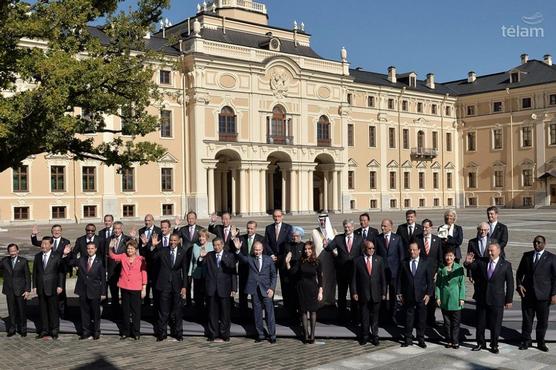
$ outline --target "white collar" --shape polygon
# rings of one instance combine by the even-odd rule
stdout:
[[[496,265],[499,261],[500,257],[498,257],[494,260],[489,261],[492,262]]]
[[[419,263],[420,257],[418,256],[417,258],[409,260],[412,261],[410,262],[416,261],[417,265]]]

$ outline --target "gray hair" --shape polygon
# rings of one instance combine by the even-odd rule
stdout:
[[[351,219],[347,219],[343,220],[343,221],[342,225],[345,226],[348,224],[351,224],[352,226],[356,223]]]

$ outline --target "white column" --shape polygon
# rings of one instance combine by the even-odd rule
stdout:
[[[228,199],[228,170],[224,171],[223,170],[221,174],[222,178],[222,182],[221,186],[222,194],[221,198],[222,198],[221,210],[226,211],[228,211],[229,200]]]
[[[287,183],[286,178],[287,174],[282,168],[280,171],[281,173],[282,191],[281,193],[282,207],[281,207],[284,212],[286,212],[287,208],[287,204],[286,203],[287,199],[286,195],[287,189]]]
[[[247,213],[247,194],[251,194],[251,188],[247,180],[247,169],[243,168],[239,168],[240,178],[238,190],[239,202],[239,212],[242,216]]]
[[[308,180],[307,182],[309,191],[308,196],[308,211],[311,212],[313,211],[313,205],[314,201],[313,197],[314,189],[314,184],[313,180],[314,172],[313,170],[309,170],[308,173]]]
[[[214,168],[209,167],[207,170],[208,172],[208,210],[209,214],[211,214],[215,212],[215,196],[214,179],[215,173]]]
[[[237,189],[237,170],[232,168],[231,173],[232,173],[231,180],[232,181],[231,186],[231,213],[235,215],[236,214],[237,202],[237,197],[236,193]]]
[[[297,185],[298,171],[293,169],[290,172],[290,211],[293,212],[297,212],[298,210],[297,193]]]
[[[262,214],[266,213],[267,208],[267,204],[266,179],[266,170],[260,168],[259,173],[259,182],[260,180],[259,191],[260,197],[259,212]]]
[[[333,174],[332,185],[332,207],[333,211],[337,212],[339,210],[338,203],[338,188],[339,175],[338,171],[335,170],[331,173]]]
[[[326,211],[328,211],[328,171],[323,171],[323,209]]]
[[[268,201],[267,205],[268,209],[272,210],[274,207],[274,185],[273,178],[275,167],[276,166],[269,166],[267,173],[268,195],[267,199]]]

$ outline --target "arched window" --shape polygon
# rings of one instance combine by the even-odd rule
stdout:
[[[236,116],[232,108],[228,106],[224,106],[219,115],[219,134],[220,140],[227,141],[237,141],[236,120]]]
[[[278,105],[273,108],[272,117],[267,117],[268,142],[278,144],[293,144],[293,138],[289,136],[292,131],[291,128],[291,118],[287,118],[286,111],[282,106]]]
[[[418,131],[417,136],[417,146],[419,150],[424,149],[425,143],[425,133],[422,131]]]
[[[330,134],[330,122],[327,116],[323,115],[319,118],[319,119],[317,123],[317,145],[320,146],[330,146],[331,141]]]

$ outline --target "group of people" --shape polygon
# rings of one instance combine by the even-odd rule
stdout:
[[[110,294],[111,311],[115,318],[122,318],[121,338],[140,338],[141,305],[152,303],[156,313],[155,334],[158,341],[166,340],[168,325],[172,337],[183,341],[182,310],[184,303],[195,306],[198,317],[207,316],[208,341],[229,341],[231,308],[234,304],[235,293],[239,292],[239,312],[247,319],[250,298],[258,342],[265,340],[276,342],[275,307],[274,296],[279,278],[284,309],[290,319],[301,324],[303,342],[314,343],[317,311],[324,306],[337,305],[339,321],[359,324],[359,342],[379,345],[378,328],[381,322],[398,322],[401,313],[405,318],[402,346],[412,345],[414,328],[418,346],[425,348],[425,328],[435,324],[435,311],[438,306],[443,315],[446,347],[458,349],[460,341],[459,329],[465,298],[465,279],[473,283],[477,317],[477,344],[472,350],[486,349],[485,328],[490,328],[490,351],[498,354],[498,344],[504,309],[512,306],[514,286],[522,299],[523,324],[521,350],[530,347],[533,318],[537,316],[536,338],[538,348],[547,351],[545,340],[550,304],[556,304],[556,256],[545,249],[546,241],[540,234],[533,239],[533,251],[524,253],[518,268],[515,285],[510,262],[504,258],[509,229],[498,220],[498,209],[490,206],[487,210],[488,221],[478,224],[476,237],[469,240],[466,256],[462,254],[463,230],[456,222],[457,216],[454,210],[445,211],[443,223],[435,235],[433,222],[426,218],[419,224],[414,210],[406,211],[406,223],[399,225],[394,234],[392,219],[382,219],[381,232],[370,226],[370,214],[360,214],[357,230],[353,220],[343,220],[343,233],[336,233],[326,213],[318,214],[319,225],[312,231],[310,240],[304,241],[304,229],[283,222],[284,213],[277,208],[272,214],[273,222],[259,235],[256,221],[248,221],[244,235],[232,223],[232,214],[223,213],[219,224],[217,215],[212,215],[207,229],[197,225],[197,215],[192,211],[186,214],[186,225],[180,227],[181,220],[162,220],[157,227],[151,214],[144,217],[144,228],[124,235],[123,224],[109,215],[104,216],[104,228],[97,233],[95,224],[89,224],[73,246],[62,235],[62,226],[53,225],[50,236],[39,239],[37,227],[33,228],[31,241],[42,249],[34,258],[32,275],[16,244],[8,245],[8,255],[0,265],[4,272],[4,287],[9,309],[8,336],[27,333],[25,301],[30,298],[31,286],[38,297],[41,319],[37,337],[58,337],[59,317],[64,315],[66,307],[65,276],[75,268],[78,272],[75,292],[79,297],[81,316],[80,338],[99,338],[101,302]]]

